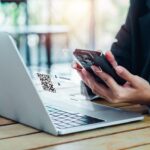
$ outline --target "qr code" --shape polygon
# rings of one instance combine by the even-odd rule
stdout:
[[[44,90],[47,91],[51,92],[56,93],[56,89],[55,89],[53,84],[49,75],[45,74],[37,73],[37,75],[41,82],[41,84]]]

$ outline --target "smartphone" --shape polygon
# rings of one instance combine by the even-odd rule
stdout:
[[[98,77],[93,71],[91,68],[92,65],[94,65],[101,68],[102,70],[114,78],[114,79],[119,85],[123,85],[126,81],[117,75],[116,71],[115,70],[112,66],[107,60],[105,57],[105,56],[102,52],[98,51],[86,50],[80,49],[76,49],[73,53],[75,57],[76,58],[78,63],[83,67],[91,74],[92,74],[97,82],[101,83],[106,85],[103,80]]]

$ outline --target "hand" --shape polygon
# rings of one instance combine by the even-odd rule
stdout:
[[[77,69],[77,70],[85,84],[90,87],[95,94],[105,97],[106,100],[112,103],[116,103],[127,102],[139,104],[150,104],[150,85],[147,81],[140,77],[132,74],[122,66],[118,66],[113,55],[112,56],[111,52],[107,52],[106,55],[106,59],[109,61],[116,71],[117,74],[121,77],[127,81],[123,86],[118,85],[117,83],[111,76],[104,72],[99,68],[95,66],[92,66],[92,69],[97,76],[99,77],[106,83],[107,87],[97,82],[96,81],[86,70],[80,67],[80,70],[76,65],[75,69]]]

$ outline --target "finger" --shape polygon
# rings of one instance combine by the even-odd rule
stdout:
[[[87,79],[84,74],[82,70],[84,69],[80,70],[82,71],[77,70],[78,73],[84,83],[89,87],[89,85]]]
[[[86,82],[87,86],[89,86],[92,90],[92,82],[90,82],[94,80],[92,76],[84,69],[82,69],[82,79]]]
[[[78,71],[78,70],[81,71],[82,70],[82,66],[77,63],[78,62],[73,62],[71,65],[72,68]]]
[[[115,70],[116,70],[116,72],[120,77],[124,79],[130,83],[132,83],[134,85],[135,84],[134,75],[129,72],[128,70],[121,66],[117,66]]]
[[[118,66],[117,61],[116,61],[114,56],[111,51],[107,51],[105,54],[105,56],[106,58],[113,67],[114,68],[116,68]]]
[[[87,78],[86,81],[87,79],[87,86],[92,89],[93,93],[97,94],[97,95],[101,96],[106,100],[111,103],[113,103],[113,101],[112,94],[109,93],[112,93],[109,88],[108,88],[105,86],[101,84],[96,82],[94,78],[86,71],[83,70],[84,78],[84,79]]]
[[[118,90],[119,87],[120,89],[120,87],[117,83],[111,76],[104,72],[99,68],[95,66],[92,66],[92,69],[97,76],[102,79],[111,90],[114,91],[114,92]]]
[[[90,87],[93,92],[99,95],[103,95],[105,98],[108,94],[108,88],[105,86],[101,84],[96,82],[94,78],[89,74],[91,73],[89,73],[85,70],[83,69],[82,71],[84,80],[85,80],[88,86],[89,87]]]

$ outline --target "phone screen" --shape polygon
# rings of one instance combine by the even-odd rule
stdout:
[[[81,50],[77,49],[74,53],[75,57],[76,57],[79,64],[86,69],[88,69],[93,65],[97,65],[96,62],[97,57],[99,57],[103,54],[101,52],[95,51]]]
[[[107,60],[105,57],[105,55],[101,52],[97,51],[93,51],[87,50],[76,49],[73,54],[76,58],[78,63],[93,75],[96,80],[97,81],[104,84],[104,82],[92,71],[91,66],[94,65],[101,68],[103,71],[110,75],[116,80],[118,84],[123,85],[125,82],[125,80],[124,80],[117,75],[116,72],[112,66]]]

